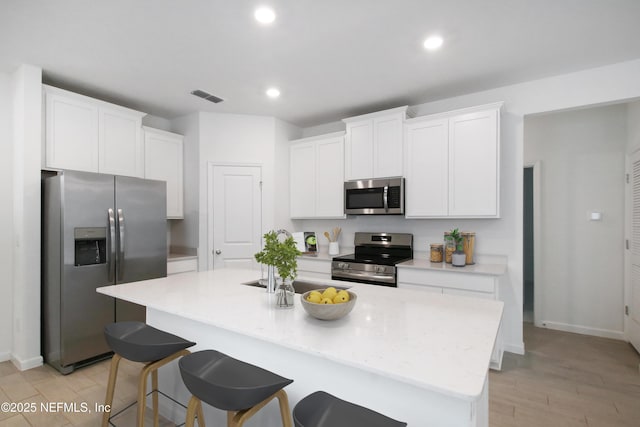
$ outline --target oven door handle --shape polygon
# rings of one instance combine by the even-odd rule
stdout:
[[[376,279],[381,281],[393,283],[394,281],[394,277],[392,274],[386,275],[373,274],[360,273],[352,271],[347,272],[339,271],[332,271],[332,275],[337,277],[354,278],[359,278],[369,280],[374,280]]]
[[[385,212],[388,212],[389,209],[388,204],[388,193],[389,187],[390,186],[386,185],[383,190],[383,203]]]

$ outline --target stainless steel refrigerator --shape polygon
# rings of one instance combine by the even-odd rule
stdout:
[[[96,293],[97,287],[138,281],[166,276],[167,261],[166,224],[166,182],[74,171],[64,171],[57,175],[43,180],[43,248],[42,289],[43,355],[46,362],[65,374],[72,372],[76,367],[99,359],[110,351],[103,336],[104,326],[110,322],[126,320],[145,320],[145,308]]]

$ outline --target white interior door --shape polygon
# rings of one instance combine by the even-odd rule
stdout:
[[[630,294],[628,299],[629,309],[627,325],[628,337],[632,345],[640,352],[640,150],[630,156],[629,184],[630,188],[630,241],[629,250],[630,268]]]
[[[209,185],[209,235],[210,249],[208,266],[212,268],[233,267],[238,268],[258,268],[253,255],[260,250],[261,244],[261,166],[243,166],[211,165],[209,169],[210,174]]]

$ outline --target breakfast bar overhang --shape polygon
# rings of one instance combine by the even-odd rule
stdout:
[[[488,426],[488,367],[503,311],[503,302],[344,282],[318,281],[322,285],[350,286],[350,290],[358,295],[357,303],[350,315],[335,321],[322,321],[308,316],[297,301],[292,309],[277,308],[272,294],[266,294],[264,289],[242,285],[260,279],[260,272],[253,270],[219,269],[195,273],[187,273],[141,282],[99,288],[97,292],[146,306],[148,324],[198,343],[192,350],[214,349],[295,380],[286,390],[292,406],[311,392],[322,390],[415,426]],[[160,390],[184,404],[190,396],[182,383],[176,365],[172,364],[160,369]],[[247,426],[275,427],[280,425],[277,403],[272,402],[255,418],[248,422]],[[206,422],[212,425],[225,425],[227,414],[204,405]],[[160,409],[164,416],[179,422],[184,422],[184,411],[168,401]]]

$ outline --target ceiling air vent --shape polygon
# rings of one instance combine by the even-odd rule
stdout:
[[[195,90],[190,93],[196,96],[204,99],[214,103],[219,103],[225,100],[223,100],[223,99],[210,94],[204,91],[200,90]]]

